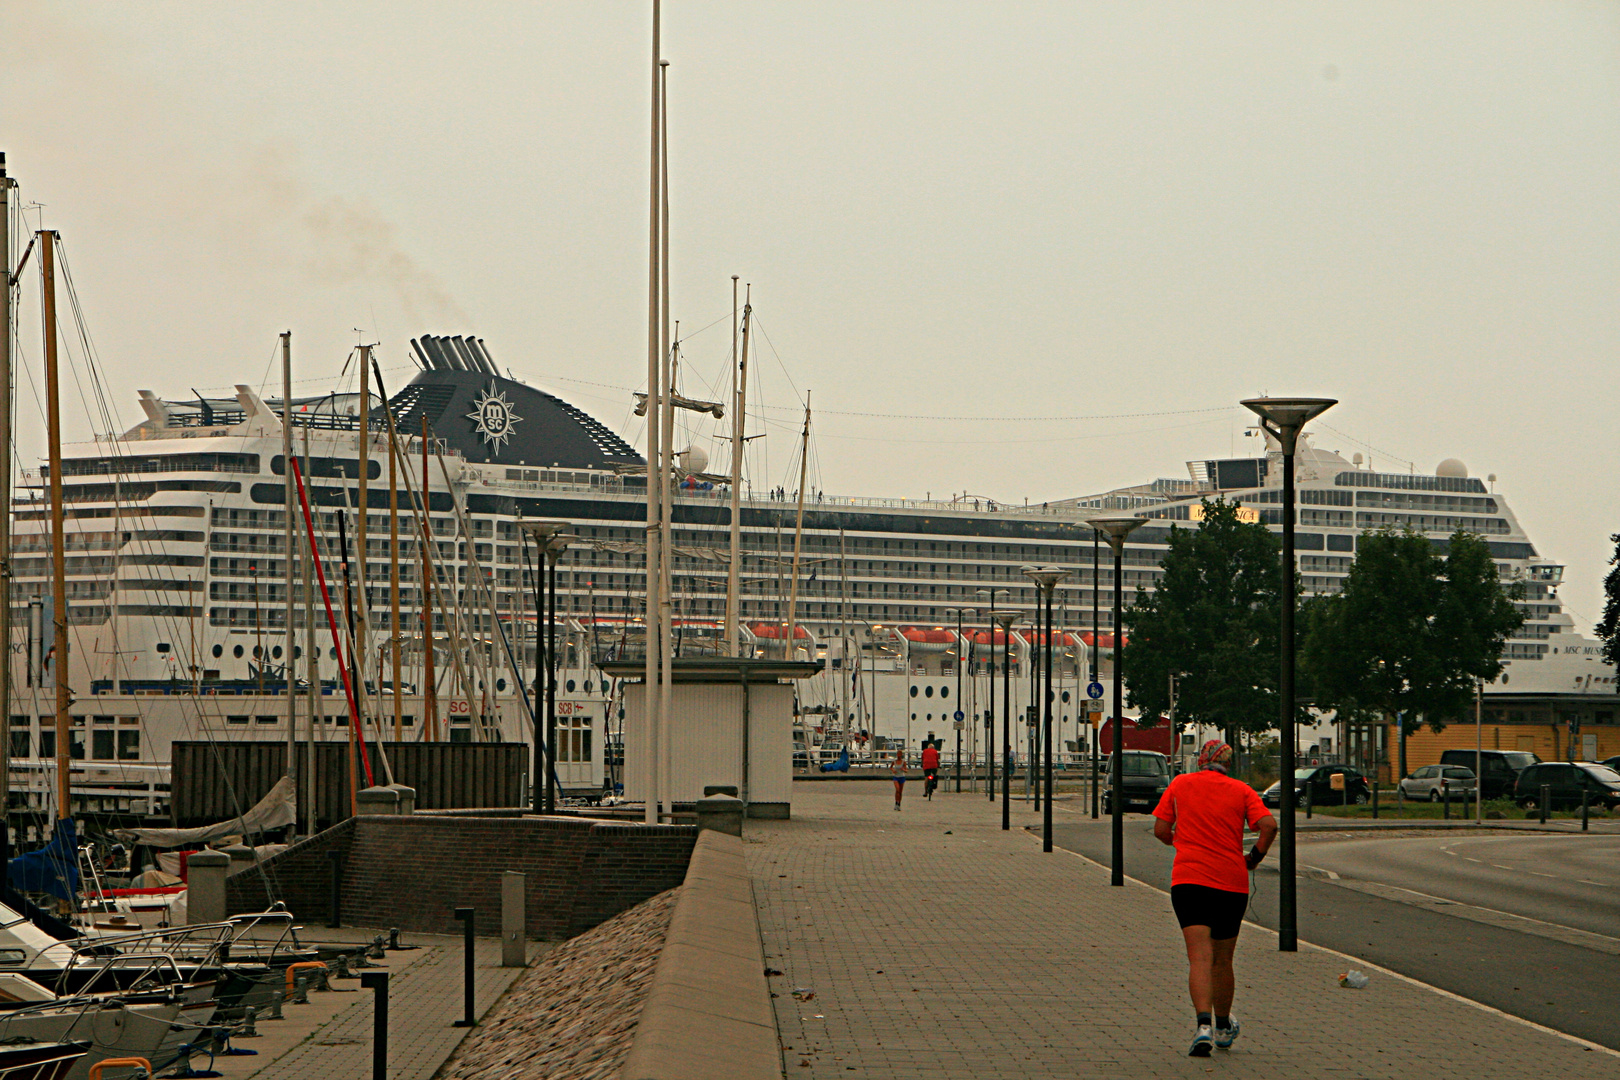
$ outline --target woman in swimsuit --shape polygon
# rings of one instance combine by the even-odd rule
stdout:
[[[894,784],[895,799],[894,809],[900,812],[904,786],[906,779],[906,768],[903,750],[897,750],[890,769]]]

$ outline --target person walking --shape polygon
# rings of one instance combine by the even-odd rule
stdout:
[[[921,764],[925,781],[925,797],[931,801],[932,795],[937,786],[937,776],[940,765],[940,752],[936,742],[926,742],[921,757]]]
[[[894,809],[900,812],[906,776],[906,765],[904,759],[904,749],[898,749],[891,764],[890,770],[894,785]]]
[[[1189,989],[1196,1015],[1196,1033],[1188,1055],[1207,1058],[1214,1048],[1229,1049],[1239,1034],[1239,1023],[1231,1016],[1235,987],[1233,960],[1239,930],[1249,903],[1249,876],[1272,845],[1279,827],[1252,787],[1228,775],[1233,749],[1221,740],[1210,740],[1200,748],[1197,771],[1173,778],[1154,812],[1154,836],[1175,849],[1171,883],[1171,902],[1184,937],[1189,963]],[[1242,850],[1245,825],[1259,834],[1246,856]]]

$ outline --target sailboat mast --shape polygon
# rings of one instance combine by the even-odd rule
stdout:
[[[421,594],[424,640],[423,665],[425,728],[428,741],[438,741],[438,709],[435,664],[435,617],[433,601],[434,581],[431,549],[433,533],[430,514],[427,419],[425,413],[421,416],[422,438],[422,481],[420,505],[422,584]]]
[[[390,643],[394,705],[394,733],[396,742],[403,742],[403,716],[401,647],[403,639],[401,620],[400,585],[399,498],[397,467],[397,438],[392,408],[386,408],[389,455],[389,569],[391,606]]]
[[[738,356],[734,336],[733,393],[733,421],[731,475],[730,563],[728,573],[727,609],[728,616],[727,629],[729,656],[736,657],[740,655],[741,598],[740,593],[740,525],[742,466],[745,423],[750,304],[745,300],[742,323],[740,360]],[[737,278],[733,276],[734,288],[734,322],[735,318],[735,295]],[[747,292],[751,299],[751,283]]]
[[[362,699],[367,699],[367,670],[370,660],[371,620],[368,571],[369,468],[370,435],[369,417],[371,345],[360,345],[360,394],[358,448],[358,497],[359,505],[356,536],[356,590],[353,594],[358,622],[353,650],[353,656],[357,671],[357,694]],[[375,716],[380,724],[380,708],[375,712],[363,706],[362,712]],[[377,674],[380,683],[380,664]]]
[[[284,531],[283,554],[285,590],[283,600],[285,640],[283,664],[287,715],[287,775],[293,786],[296,798],[299,782],[297,743],[297,699],[294,661],[296,641],[294,590],[295,530],[295,494],[291,464],[292,452],[290,342],[291,330],[281,333],[283,401],[282,436],[284,487]],[[261,667],[266,659],[261,656]]]
[[[7,175],[4,152],[0,152],[0,278],[0,371],[0,644],[6,651],[0,658],[0,751],[4,756],[4,766],[0,773],[0,860],[10,861],[9,829],[11,738],[10,724],[12,607],[11,588],[11,492],[12,360],[13,320],[10,241],[10,189],[12,182]]]
[[[653,0],[652,26],[651,145],[650,165],[647,420],[647,496],[644,719],[645,731],[645,823],[657,824],[660,800],[659,725],[661,690],[660,637],[661,531],[663,518],[657,474],[661,459],[659,396],[662,352],[660,347],[661,273],[660,241],[662,220],[660,210],[662,187],[660,171],[662,118],[661,113],[661,2]]]
[[[70,694],[67,673],[68,640],[61,440],[60,429],[60,391],[58,373],[54,256],[57,236],[53,230],[42,230],[37,234],[41,266],[43,303],[42,312],[46,385],[49,485],[52,528],[52,581],[54,638],[52,672],[55,689],[55,751],[57,774],[57,817],[61,819],[71,818],[70,763]]]
[[[810,394],[807,389],[805,414],[801,442],[801,464],[799,480],[789,602],[785,632],[784,660],[794,659],[796,643],[796,608],[799,591],[806,482],[807,478],[808,444],[811,414],[809,402]]]

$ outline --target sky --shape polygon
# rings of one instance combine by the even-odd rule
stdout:
[[[1620,263],[1620,7],[1594,3],[716,3],[666,3],[663,53],[669,64],[672,315],[681,322],[683,392],[703,398],[729,382],[733,274],[751,286],[757,329],[751,482],[793,487],[802,401],[812,404],[811,485],[841,495],[1049,500],[1185,473],[1186,460],[1255,453],[1239,399],[1264,393],[1337,397],[1315,441],[1389,471],[1429,471],[1454,456],[1502,492],[1543,554],[1569,564],[1562,598],[1582,629],[1594,621],[1620,515],[1616,303]],[[292,329],[299,392],[337,389],[354,343],[374,340],[390,380],[409,379],[411,336],[475,333],[501,365],[640,439],[628,398],[645,380],[651,3],[34,3],[0,0],[0,141],[33,227],[58,228],[111,417],[95,402],[75,324],[64,416],[69,441],[138,420],[137,389],[176,399],[246,383],[278,392],[277,334]],[[41,455],[37,274],[22,291],[18,441],[26,465]],[[725,466],[713,429],[698,425],[681,433]]]

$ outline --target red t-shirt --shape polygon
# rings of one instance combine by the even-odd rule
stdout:
[[[939,769],[940,759],[940,754],[937,748],[930,746],[923,750],[921,758],[921,765],[924,770],[935,769]]]
[[[1248,875],[1243,848],[1244,825],[1253,828],[1270,814],[1252,787],[1211,768],[1175,777],[1154,812],[1154,816],[1175,826],[1172,885],[1194,884],[1225,891],[1248,893]]]

